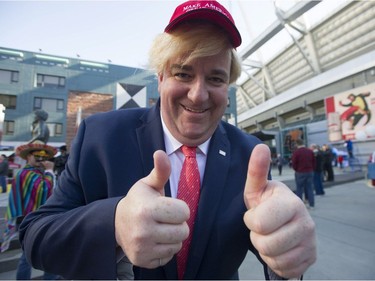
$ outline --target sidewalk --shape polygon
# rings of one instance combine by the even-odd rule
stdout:
[[[318,261],[304,274],[304,280],[339,280],[371,280],[375,279],[375,188],[369,188],[365,179],[365,171],[348,172],[335,168],[335,182],[324,182],[326,196],[316,196],[315,209],[310,212],[316,224],[316,228],[318,252]],[[15,279],[15,266],[21,250],[17,249],[12,253],[0,253],[0,280],[10,280]],[[254,257],[250,252],[240,269],[240,280],[264,280],[262,269]],[[294,176],[293,170],[285,166],[280,177],[276,168],[271,171],[274,180],[279,180],[285,183],[293,190],[295,189]],[[0,230],[2,234],[4,226],[4,214],[7,203],[7,194],[0,194]],[[15,255],[13,269],[6,269],[4,261],[7,255]],[[34,278],[41,275],[40,271],[35,270],[33,274]]]
[[[337,168],[339,167],[334,167],[334,182],[323,182],[324,188],[328,188],[333,186],[342,184],[365,178],[366,172],[364,169],[351,171],[350,168],[343,169]],[[294,176],[294,170],[288,166],[284,166],[282,171],[282,175],[279,177],[277,168],[273,168],[271,172],[272,178],[275,180],[281,181],[291,188],[294,191],[296,188]]]

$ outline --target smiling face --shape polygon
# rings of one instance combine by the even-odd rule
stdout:
[[[181,63],[181,59],[171,59],[168,65],[158,77],[159,83],[158,87],[161,98],[161,114],[166,125],[173,136],[180,142],[186,145],[193,146],[199,145],[209,139],[215,130],[223,115],[227,105],[229,81],[231,66],[231,54],[229,49],[213,56],[206,57],[195,59],[186,63]]]
[[[228,101],[228,89],[230,84],[235,82],[241,73],[241,61],[234,50],[227,34],[217,26],[205,21],[188,21],[179,25],[170,32],[165,32],[156,37],[150,50],[150,65],[158,75],[158,88],[160,95],[160,105],[162,117],[168,129],[175,138],[184,145],[195,146],[202,144],[210,138],[216,129],[225,111]]]

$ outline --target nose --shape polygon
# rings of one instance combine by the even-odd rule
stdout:
[[[209,97],[209,93],[207,85],[205,79],[202,77],[196,77],[192,83],[188,94],[188,98],[195,103],[198,103],[206,101]]]

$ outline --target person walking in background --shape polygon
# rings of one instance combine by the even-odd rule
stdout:
[[[323,169],[324,177],[326,181],[334,181],[334,174],[332,162],[333,160],[333,155],[332,151],[328,145],[326,144],[325,143],[322,147],[323,163]]]
[[[53,162],[47,160],[54,157],[56,152],[55,148],[44,144],[39,140],[17,147],[16,154],[28,162],[16,175],[13,180],[11,190],[9,194],[9,201],[6,213],[6,217],[7,227],[4,234],[4,241],[1,246],[2,253],[8,249],[10,241],[17,236],[18,226],[26,215],[36,210],[45,203],[50,196],[54,185]],[[30,280],[32,267],[28,262],[23,251],[17,268],[16,277],[17,280]],[[44,273],[44,280],[56,279],[57,278],[54,274]]]
[[[350,140],[346,140],[344,146],[346,146],[347,151],[349,155],[349,158],[353,158],[354,157],[353,152],[353,144],[351,140],[349,139]]]
[[[193,279],[227,280],[239,278],[238,270],[250,249],[257,257],[263,266],[266,279],[299,277],[316,260],[315,224],[304,205],[289,188],[280,182],[271,180],[269,170],[271,155],[269,147],[253,136],[222,120],[228,101],[228,90],[241,74],[241,63],[235,51],[241,42],[241,37],[229,12],[218,1],[187,1],[177,7],[164,31],[154,40],[150,53],[150,64],[157,74],[159,99],[153,107],[118,110],[92,115],[81,122],[71,148],[66,167],[53,194],[45,205],[25,218],[20,227],[20,240],[29,259],[35,267],[42,268],[60,275],[67,279],[118,279],[118,262],[126,258],[131,262],[134,279],[162,280]],[[122,275],[129,267],[125,266],[120,268]]]
[[[279,174],[280,177],[282,175],[283,163],[284,161],[282,156],[280,155],[282,154],[278,154],[277,157],[276,162],[277,160],[277,166]]]
[[[302,139],[296,140],[297,149],[294,150],[292,154],[292,166],[295,172],[296,189],[296,193],[298,197],[300,197],[303,201],[303,194],[307,193],[306,195],[310,209],[313,209],[315,205],[313,187],[313,174],[315,166],[315,159],[313,151],[305,146]]]
[[[339,168],[342,169],[343,169],[344,156],[341,154],[340,154],[337,156]]]
[[[54,162],[54,171],[56,176],[59,177],[64,169],[65,169],[65,165],[67,161],[69,154],[67,153],[67,149],[66,145],[64,145],[59,148],[60,154],[59,156],[55,157]]]
[[[314,172],[313,181],[315,189],[315,195],[324,195],[325,193],[323,183],[323,156],[319,146],[315,144],[311,144],[310,147],[314,154],[315,160]]]
[[[375,150],[370,156],[368,166],[368,177],[371,181],[372,188],[373,187],[375,187]]]
[[[7,179],[9,168],[8,157],[7,159],[6,155],[2,154],[0,157],[0,184],[2,189],[2,193],[6,193],[7,191]]]

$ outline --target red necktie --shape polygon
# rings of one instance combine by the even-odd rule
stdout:
[[[185,272],[186,264],[193,232],[194,223],[197,211],[198,204],[200,193],[200,177],[197,163],[196,158],[196,147],[181,146],[181,148],[185,158],[182,168],[179,181],[178,186],[177,198],[182,200],[186,202],[190,209],[190,217],[187,222],[190,230],[188,238],[183,242],[181,250],[177,253],[177,262],[178,276],[179,280],[182,280]]]

